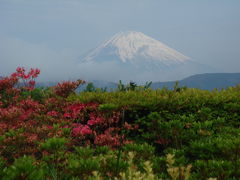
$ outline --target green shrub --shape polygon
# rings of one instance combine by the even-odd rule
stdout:
[[[62,150],[66,148],[65,145],[68,141],[67,142],[66,138],[62,138],[55,137],[47,139],[44,143],[41,144],[41,148],[50,152],[54,152]]]
[[[68,164],[67,168],[70,172],[71,176],[75,176],[82,177],[88,175],[88,176],[92,174],[93,171],[97,171],[100,170],[100,163],[98,158],[93,158],[95,157],[89,158],[80,158],[77,156],[73,156],[69,159],[68,160]]]
[[[193,164],[195,171],[197,171],[198,172],[196,178],[200,178],[199,179],[203,177],[208,178],[215,177],[218,179],[230,179],[233,172],[234,168],[230,162],[222,160],[208,160],[206,161],[202,160],[198,160]]]
[[[45,179],[44,176],[44,172],[41,168],[37,167],[32,163],[34,163],[34,159],[30,157],[26,156],[24,156],[20,158],[15,160],[13,164],[9,167],[5,169],[4,168],[4,173],[3,180],[13,180],[20,179],[37,180],[41,180]]]

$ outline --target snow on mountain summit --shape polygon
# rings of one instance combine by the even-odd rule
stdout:
[[[125,32],[121,32],[113,36],[113,37],[106,41],[97,48],[88,54],[84,59],[84,61],[92,61],[103,52],[108,51],[104,53],[106,54],[118,56],[121,61],[124,62],[130,61],[133,63],[140,59],[151,60],[158,61],[166,65],[177,64],[182,63],[190,59],[182,54],[160,42],[140,32],[130,31]]]
[[[194,74],[212,72],[209,68],[200,64],[186,56],[162,43],[140,32],[130,31],[125,32],[121,32],[115,35],[82,58],[81,59],[76,66],[78,67],[79,74],[90,79],[105,80],[115,82],[122,80],[126,82],[131,81],[143,83],[147,81],[163,81],[178,80]]]

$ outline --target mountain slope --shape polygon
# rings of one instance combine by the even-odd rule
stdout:
[[[121,32],[117,34],[110,39],[106,41],[84,58],[84,61],[95,61],[98,56],[102,54],[106,53],[106,55],[113,55],[118,56],[121,61],[125,62],[129,61],[135,63],[137,63],[133,61],[138,61],[139,56],[142,58],[146,58],[146,60],[154,60],[162,63],[166,65],[177,64],[187,61],[189,58],[178,52],[172,49],[160,42],[152,38],[151,38],[140,32],[130,31],[125,32]]]
[[[98,78],[98,80],[115,81],[122,80],[126,82],[131,80],[136,82],[155,81],[160,81],[175,80],[183,78],[193,74],[210,72],[214,72],[213,69],[195,62],[188,57],[158,41],[140,32],[130,31],[119,33],[103,43],[97,48],[92,51],[81,60],[78,65],[79,72],[87,74],[92,79]]]
[[[204,74],[200,74],[191,76],[179,81],[179,85],[182,86],[186,86],[190,88],[197,88],[202,89],[211,90],[215,88],[221,89],[222,88],[226,88],[231,86],[235,86],[239,84],[240,84],[240,73],[208,73]],[[171,82],[156,82],[152,84],[152,88],[157,89],[155,88],[160,88],[164,87],[173,88],[175,83],[174,81],[169,81]]]
[[[180,86],[186,86],[190,88],[196,88],[208,90],[211,90],[215,88],[221,89],[240,84],[240,73],[207,73],[205,74],[199,74],[188,77],[179,81],[178,81]],[[104,81],[89,81],[93,83],[95,87],[99,88],[103,88],[107,87],[108,90],[115,89],[117,89],[118,84],[116,83]],[[154,89],[166,87],[172,89],[177,81],[169,81],[167,82],[153,82],[151,86]],[[53,86],[57,84],[57,82],[41,82],[43,83],[38,82],[36,87],[44,87]],[[78,91],[81,91],[85,89],[87,84],[84,84],[78,88]]]

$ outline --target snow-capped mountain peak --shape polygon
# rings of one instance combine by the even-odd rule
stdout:
[[[167,65],[182,63],[190,59],[177,51],[172,49],[159,41],[152,38],[140,32],[130,31],[125,32],[121,32],[115,35],[111,38],[103,43],[84,58],[84,61],[91,61],[95,59],[98,55],[107,49],[109,55],[117,55],[122,62],[127,62],[129,61],[133,63],[140,59],[151,60],[155,60]]]
[[[106,80],[116,82],[121,79],[126,82],[131,81],[143,83],[147,81],[163,81],[178,80],[186,77],[190,75],[209,72],[213,72],[211,69],[194,61],[188,57],[158,41],[140,32],[130,31],[125,32],[121,32],[115,35],[82,58],[78,65],[80,73],[91,79]]]

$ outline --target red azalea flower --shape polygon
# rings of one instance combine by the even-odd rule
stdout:
[[[100,117],[96,117],[96,115],[92,113],[90,115],[90,120],[86,123],[91,126],[99,124],[104,123],[104,119]]]
[[[71,118],[71,114],[69,113],[64,113],[64,118]]]
[[[46,114],[49,116],[53,117],[57,117],[58,116],[58,112],[54,111],[50,111]]]
[[[94,120],[90,120],[86,123],[91,126],[95,124],[95,121]]]
[[[76,137],[79,136],[83,136],[92,134],[92,130],[88,127],[90,126],[84,125],[80,125],[82,124],[78,125],[76,126],[78,127],[73,128],[72,133],[72,135]]]
[[[33,87],[35,86],[35,81],[34,80],[30,80],[29,83],[30,86]]]
[[[30,74],[24,74],[23,77],[25,79],[29,79],[30,78]]]
[[[36,141],[38,139],[38,135],[36,134],[31,134],[27,136],[27,142],[31,143],[32,142]]]
[[[92,130],[89,128],[90,127],[86,125],[84,126],[83,127],[81,130],[82,135],[87,135],[92,134]]]

